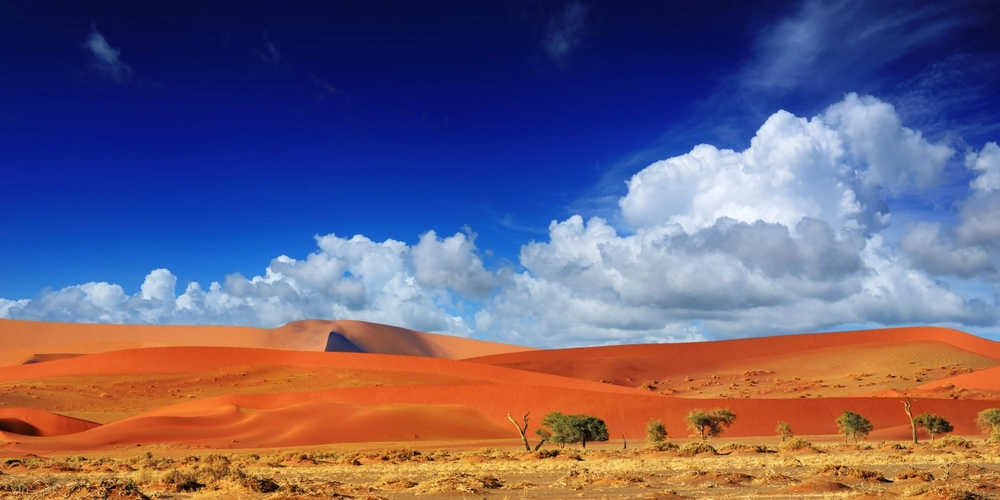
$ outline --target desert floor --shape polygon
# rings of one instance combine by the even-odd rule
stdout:
[[[845,446],[830,444],[784,452],[765,445],[720,445],[718,453],[687,454],[681,451],[652,452],[647,449],[615,450],[609,445],[585,451],[567,446],[555,457],[489,448],[460,452],[440,450],[422,451],[405,448],[366,452],[290,451],[267,454],[194,454],[170,457],[152,451],[125,458],[70,456],[58,458],[25,457],[7,460],[0,465],[0,499],[83,498],[141,499],[146,498],[196,499],[363,498],[373,499],[434,498],[556,499],[561,498],[651,498],[668,499],[691,498],[880,498],[959,499],[997,498],[1000,491],[1000,447],[953,438],[923,444],[883,443]]]

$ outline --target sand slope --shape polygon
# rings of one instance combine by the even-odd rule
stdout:
[[[642,386],[670,395],[699,398],[728,397],[763,397],[770,398],[866,395],[884,390],[906,392],[930,381],[1000,366],[1000,344],[954,330],[928,327],[784,336],[697,343],[614,346],[498,354],[469,360],[475,362],[634,387]]]
[[[45,361],[62,357],[127,349],[166,346],[206,346],[245,347],[307,351],[333,350],[437,357],[453,359],[529,350],[524,347],[420,332],[384,325],[355,321],[333,321],[313,320],[293,322],[275,329],[219,326],[128,325],[53,323],[0,319],[0,337],[5,341],[0,355],[0,366]]]

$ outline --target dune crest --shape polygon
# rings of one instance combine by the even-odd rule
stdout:
[[[525,347],[421,332],[379,324],[344,320],[336,321],[316,320],[296,321],[275,329],[223,326],[128,325],[110,324],[55,323],[0,319],[0,338],[4,339],[4,348],[0,353],[0,367],[57,359],[66,353],[89,354],[129,349],[170,346],[197,346],[240,347],[321,352],[329,349],[340,350],[353,348],[364,352],[436,357],[455,359],[529,350]],[[330,346],[331,334],[344,340]]]

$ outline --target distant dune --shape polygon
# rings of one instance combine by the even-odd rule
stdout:
[[[532,429],[546,412],[585,413],[603,417],[613,438],[641,439],[648,419],[662,418],[671,437],[688,436],[683,417],[693,408],[730,407],[739,417],[725,437],[773,436],[776,420],[786,420],[799,435],[831,435],[837,432],[834,420],[845,409],[863,414],[876,426],[871,439],[907,439],[910,430],[900,400],[911,396],[915,412],[935,412],[951,420],[959,434],[980,435],[974,422],[977,411],[1000,405],[1000,345],[952,329],[907,328],[696,343],[537,350],[351,321],[300,321],[272,330],[245,328],[75,325],[0,320],[0,333],[6,342],[0,376],[0,451],[5,454],[93,450],[162,443],[189,448],[245,449],[364,442],[400,443],[509,439],[513,448],[519,443],[505,415],[531,413]]]
[[[356,321],[333,321],[311,320],[293,322],[275,329],[219,326],[129,325],[53,323],[0,319],[0,337],[5,342],[0,357],[0,366],[26,364],[82,354],[89,354],[127,349],[170,346],[199,346],[242,347],[320,352],[327,350],[425,356],[453,359],[530,350],[524,347],[414,331],[401,328]]]

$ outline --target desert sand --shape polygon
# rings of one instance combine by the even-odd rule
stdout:
[[[904,328],[680,344],[637,345],[545,350],[424,333],[394,327],[351,321],[300,321],[272,330],[230,327],[90,325],[0,320],[0,456],[128,456],[152,450],[170,455],[224,451],[238,453],[280,449],[364,450],[404,446],[467,449],[488,445],[516,451],[521,443],[506,416],[531,413],[529,434],[544,414],[554,411],[595,415],[606,421],[612,441],[605,448],[642,443],[647,420],[662,419],[670,437],[682,443],[690,439],[683,417],[694,408],[727,407],[739,416],[724,438],[773,443],[778,419],[788,422],[797,435],[831,445],[842,440],[834,420],[845,410],[861,413],[875,425],[868,442],[909,440],[911,430],[900,401],[911,398],[914,412],[941,414],[955,425],[954,434],[975,440],[985,437],[974,421],[979,410],[1000,406],[1000,344],[944,328]]]

